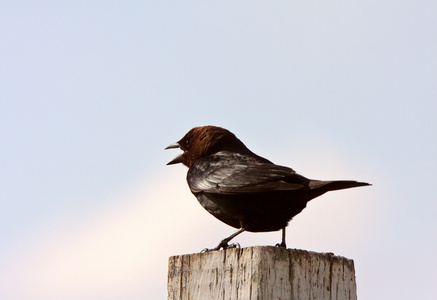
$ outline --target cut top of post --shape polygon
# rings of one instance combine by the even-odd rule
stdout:
[[[353,260],[327,253],[321,253],[267,246],[257,246],[241,249],[235,248],[225,250],[194,254],[175,256],[169,257],[168,284],[168,300],[203,299],[298,299],[357,300],[354,264]]]

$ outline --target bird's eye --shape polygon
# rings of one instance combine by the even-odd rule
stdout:
[[[190,139],[186,139],[184,143],[184,145],[187,149],[190,145],[190,141],[191,143]]]

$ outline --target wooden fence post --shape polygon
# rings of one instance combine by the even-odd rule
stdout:
[[[327,253],[320,253],[267,246],[258,246],[240,249],[232,249],[187,255],[173,256],[169,258],[168,281],[168,300],[237,299],[241,300],[296,299],[357,300],[354,265],[353,260]]]

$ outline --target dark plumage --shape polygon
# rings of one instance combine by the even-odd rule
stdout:
[[[353,181],[327,181],[311,180],[300,175],[290,168],[273,164],[272,162],[253,153],[231,132],[223,128],[212,126],[205,126],[192,128],[182,139],[166,148],[180,148],[184,152],[167,164],[182,163],[188,167],[187,181],[192,193],[196,196],[201,205],[209,212],[224,223],[239,229],[236,233],[225,239],[213,250],[228,247],[227,243],[234,237],[243,231],[260,232],[283,230],[282,242],[279,246],[286,247],[285,240],[285,228],[290,220],[304,209],[308,201],[329,191],[369,185],[368,183]]]

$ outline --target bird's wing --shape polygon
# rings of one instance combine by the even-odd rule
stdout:
[[[297,174],[291,168],[280,166],[270,163],[261,163],[254,161],[226,161],[220,160],[216,161],[204,160],[195,163],[189,171],[187,178],[188,183],[193,193],[201,192],[227,194],[257,193],[261,192],[285,190],[297,190],[303,188],[306,184],[307,179]]]

